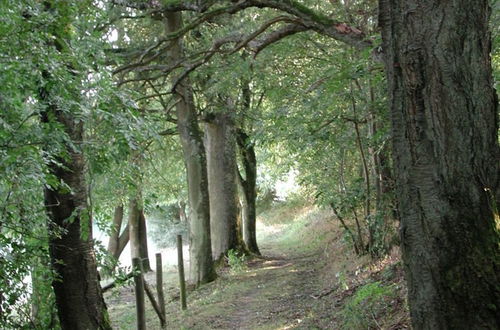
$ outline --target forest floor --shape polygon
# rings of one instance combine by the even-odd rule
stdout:
[[[342,232],[329,212],[301,205],[275,210],[261,217],[259,239],[262,256],[249,258],[243,263],[219,269],[217,280],[188,293],[188,310],[181,312],[175,268],[165,271],[167,299],[167,329],[392,329],[409,329],[409,321],[405,298],[405,288],[398,251],[394,250],[389,256],[376,261],[354,255],[344,241]],[[135,307],[132,287],[122,287],[106,295],[111,319],[116,329],[135,329]],[[147,304],[147,329],[160,329],[159,321],[151,307]],[[154,284],[154,273],[146,275],[147,283]]]

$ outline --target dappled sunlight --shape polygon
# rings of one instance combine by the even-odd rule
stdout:
[[[280,330],[295,329],[299,326],[300,326],[303,321],[302,319],[296,319],[294,322],[294,323],[278,328]]]
[[[293,265],[291,264],[284,264],[282,265],[273,265],[261,268],[261,270],[265,270],[282,269]]]

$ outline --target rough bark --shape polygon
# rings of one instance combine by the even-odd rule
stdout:
[[[495,229],[495,217],[499,216],[495,204],[499,184],[498,103],[492,82],[488,25],[489,12],[488,1],[456,0],[452,1],[380,0],[380,21],[391,100],[395,176],[401,220],[401,233],[403,257],[408,284],[410,310],[413,327],[419,329],[500,329],[500,266],[499,237]]]
[[[48,106],[42,117],[42,122],[49,123],[52,119],[62,125],[75,147],[68,145],[67,149],[68,157],[58,159],[58,162],[53,162],[48,165],[50,172],[62,182],[69,186],[71,192],[61,187],[45,187],[45,206],[51,228],[53,233],[50,237],[49,248],[52,267],[56,274],[56,278],[52,284],[55,294],[61,329],[111,329],[108,318],[105,305],[100,286],[92,240],[90,211],[87,204],[87,193],[85,181],[85,160],[79,147],[83,140],[83,125],[81,121],[77,122],[69,113],[58,110],[42,88],[41,98],[48,101]]]
[[[224,256],[229,249],[241,250],[243,244],[238,238],[237,224],[239,211],[238,208],[237,173],[235,132],[234,121],[231,114],[227,112],[219,112],[211,115],[205,126],[205,143],[207,155],[207,162],[208,182],[210,201],[210,213],[211,219],[210,223],[212,254],[214,260],[218,260]]]
[[[243,166],[244,178],[238,172],[239,182],[241,188],[242,194],[241,202],[242,206],[242,233],[245,246],[248,251],[255,254],[260,255],[256,237],[256,200],[257,194],[256,190],[257,164],[254,146],[250,140],[249,136],[240,129],[237,133],[237,143]]]
[[[177,99],[176,108],[177,122],[187,174],[188,186],[188,199],[190,210],[189,220],[190,242],[190,279],[196,286],[212,281],[215,277],[212,258],[210,231],[210,211],[206,159],[202,136],[199,126],[193,96],[193,92],[190,86],[189,79],[184,79],[177,86],[174,92]],[[182,18],[180,13],[166,13],[166,32],[170,33],[182,29]],[[169,56],[173,63],[183,58],[182,39],[172,40],[169,50]]]

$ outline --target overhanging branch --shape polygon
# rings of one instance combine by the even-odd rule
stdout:
[[[286,37],[303,31],[312,30],[359,49],[372,47],[372,42],[358,29],[341,22],[335,21],[324,15],[316,13],[298,2],[291,0],[275,0],[205,1],[204,8],[196,7],[193,1],[175,1],[166,5],[160,5],[158,1],[153,0],[140,2],[136,1],[114,0],[114,3],[135,4],[137,9],[151,10],[154,4],[154,9],[164,13],[176,11],[196,10],[202,12],[196,18],[179,30],[171,33],[158,40],[143,51],[134,62],[118,68],[114,73],[129,72],[133,70],[148,71],[160,71],[160,74],[143,78],[128,79],[122,83],[126,83],[141,80],[155,80],[181,67],[185,68],[173,83],[171,91],[175,91],[177,85],[192,72],[207,62],[217,53],[232,54],[244,48],[249,49],[256,56],[266,47]],[[182,37],[189,31],[217,16],[224,14],[233,14],[251,7],[276,9],[289,14],[278,16],[266,22],[255,31],[247,35],[233,34],[213,41],[211,48],[181,61],[172,65],[147,65],[158,59],[169,48],[172,41]],[[288,24],[258,39],[263,34],[273,25],[284,21]],[[227,50],[222,47],[230,42],[236,44],[233,49]],[[215,9],[214,3],[218,3]]]

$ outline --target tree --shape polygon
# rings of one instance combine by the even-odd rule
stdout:
[[[56,181],[47,185],[44,190],[45,196],[44,200],[50,227],[49,246],[52,268],[57,275],[52,284],[54,289],[60,324],[63,329],[111,329],[100,286],[92,239],[91,212],[87,202],[87,187],[85,183],[85,159],[83,153],[83,121],[77,119],[78,112],[69,100],[77,101],[80,97],[77,83],[70,84],[69,88],[65,87],[68,99],[61,102],[58,89],[62,87],[48,70],[43,70],[38,97],[42,105],[41,120],[48,130],[60,128],[65,133],[66,137],[61,151],[47,165],[49,172]],[[54,18],[49,28],[54,39],[46,44],[54,49],[61,54],[68,52],[67,44],[70,40],[68,33],[70,21],[69,16],[75,8],[68,4],[47,1],[43,2],[44,10]],[[70,73],[66,78],[72,78],[78,83],[78,77],[73,73],[76,68],[70,63],[61,63]],[[46,145],[46,152],[50,152],[50,147]]]
[[[489,12],[488,1],[444,1],[380,0],[380,14],[385,62],[391,101],[395,177],[401,217],[401,234],[403,257],[409,290],[409,300],[412,323],[415,329],[492,329],[500,327],[499,311],[500,305],[500,253],[498,247],[499,237],[494,225],[498,218],[499,186],[498,103],[492,81],[488,24]]]
[[[52,266],[56,274],[53,284],[60,323],[63,329],[105,329],[110,328],[107,318],[106,309],[99,282],[95,257],[93,251],[90,211],[87,202],[84,168],[85,164],[81,150],[75,149],[68,143],[67,150],[68,156],[54,159],[53,163],[49,165],[50,172],[58,181],[57,185],[48,186],[45,190],[45,203],[52,233],[50,237],[50,251]],[[82,143],[82,123],[77,123],[73,117],[60,108],[47,90],[42,89],[40,95],[41,101],[47,104],[42,121],[49,125],[58,123],[63,126],[70,139],[71,143]]]
[[[249,137],[241,128],[237,133],[237,141],[239,153],[240,153],[244,176],[243,176],[238,169],[238,181],[242,194],[241,200],[242,210],[242,234],[245,247],[249,252],[260,255],[256,237],[256,204],[257,194],[256,190],[257,168],[257,164],[254,146]]]
[[[107,250],[109,254],[117,260],[123,251],[130,238],[129,231],[130,227],[128,221],[125,227],[122,232],[122,226],[124,215],[124,208],[122,204],[118,205],[120,206],[115,207],[112,226]]]
[[[174,89],[176,100],[177,127],[182,146],[188,181],[188,199],[190,210],[189,220],[190,232],[190,272],[191,280],[197,285],[203,284],[212,281],[216,276],[213,268],[210,233],[210,210],[208,184],[205,150],[200,130],[193,96],[193,92],[188,80],[184,78]],[[182,28],[182,15],[174,12],[166,14],[166,33],[174,33]],[[172,39],[169,51],[169,56],[174,64],[183,59],[182,38]]]
[[[143,270],[147,272],[151,270],[148,254],[147,235],[142,195],[139,189],[130,197],[129,202],[128,219],[130,248],[131,250],[131,257],[141,259]]]
[[[450,2],[431,0],[423,3],[412,0],[379,0],[379,7],[385,67],[390,94],[394,166],[400,215],[403,255],[409,286],[409,302],[415,328],[496,328],[499,296],[498,280],[499,268],[498,235],[494,220],[498,218],[499,176],[498,118],[496,94],[492,86],[488,24],[488,1],[472,2],[461,0]],[[351,14],[337,20],[317,12],[297,1],[251,0],[191,3],[182,1],[143,4],[142,8],[166,12],[187,10],[200,13],[179,35],[221,14],[234,14],[252,7],[273,9],[288,14],[265,22],[252,34],[235,34],[214,41],[213,46],[209,51],[200,53],[200,58],[186,66],[184,77],[211,58],[216,53],[233,53],[245,47],[258,54],[264,47],[295,33],[311,30],[361,50],[375,46],[375,42],[359,29]],[[275,23],[283,23],[281,27],[268,32]],[[378,46],[372,53],[374,58],[380,56]],[[235,43],[234,49],[226,46]]]
[[[241,224],[242,238],[247,251],[260,256],[260,251],[258,247],[256,235],[256,222],[257,212],[256,208],[257,192],[257,159],[255,149],[255,143],[246,131],[251,129],[253,122],[246,126],[245,118],[250,115],[250,111],[255,110],[260,106],[264,93],[262,93],[260,99],[254,102],[253,95],[249,79],[243,78],[241,82],[241,102],[240,118],[236,132],[236,138],[237,148],[242,168],[237,170],[237,180],[240,191],[241,215]],[[249,71],[252,72],[252,66]]]
[[[212,247],[212,254],[215,261],[225,256],[230,249],[239,250],[243,249],[238,219],[239,218],[237,180],[236,145],[234,115],[234,111],[232,101],[229,97],[227,101],[226,109],[209,114],[206,117],[205,139],[207,155],[208,182],[210,201],[210,228]]]

